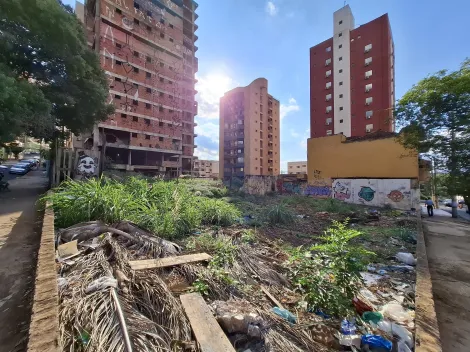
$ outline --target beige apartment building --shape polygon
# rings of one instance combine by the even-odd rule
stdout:
[[[213,160],[203,160],[195,159],[194,164],[194,173],[197,177],[210,178],[218,178],[219,176],[219,161]]]
[[[219,168],[219,174],[221,178],[226,179],[234,176],[241,177],[248,175],[278,175],[280,171],[280,102],[268,93],[268,81],[264,78],[258,78],[245,87],[238,87],[228,92],[220,99]]]
[[[288,174],[307,174],[307,161],[295,161],[293,162],[289,162],[287,163],[288,167]]]

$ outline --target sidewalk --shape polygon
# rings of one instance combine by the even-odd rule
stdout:
[[[433,211],[434,216],[451,217],[451,214],[442,209],[438,209],[434,208]],[[423,215],[428,216],[427,211],[427,210],[426,206],[422,205],[421,206],[421,212]]]
[[[38,212],[36,202],[39,196],[46,190],[47,180],[42,169],[40,169],[9,181],[11,192],[0,192],[0,330],[0,350],[5,351],[23,351],[26,347],[31,310],[31,300],[33,292],[34,279],[36,260],[41,231],[42,214]]]
[[[424,216],[423,220],[425,239],[432,282],[435,305],[442,344],[443,352],[468,352],[470,344],[470,262],[469,258],[470,248],[470,224],[463,220],[451,218],[451,214],[442,210],[446,216],[438,216],[430,217]]]

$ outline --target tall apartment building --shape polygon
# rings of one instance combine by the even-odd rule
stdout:
[[[198,59],[194,56],[198,48],[195,43],[198,38],[195,34],[198,26],[194,23],[198,16],[195,12],[198,4],[191,0],[86,0],[83,14],[88,36],[89,45],[93,47],[100,56],[101,64],[107,75],[109,84],[109,103],[113,103],[116,109],[115,114],[97,125],[93,132],[91,148],[102,149],[113,168],[140,171],[144,170],[159,172],[172,176],[191,172],[193,163],[193,154],[195,146],[194,117],[197,113],[197,104],[195,100],[195,74],[198,69]],[[78,8],[77,15],[83,12]]]
[[[315,46],[310,49],[310,124],[311,138],[337,134],[343,134],[348,137],[353,136],[360,136],[379,130],[394,131],[393,110],[395,98],[394,79],[394,47],[389,19],[387,14],[356,28],[351,8],[347,5],[334,13],[333,18],[333,37]]]
[[[268,94],[268,80],[259,77],[246,87],[238,87],[224,94],[220,101],[219,165],[219,176],[225,179],[233,176],[242,177],[246,175],[278,175],[280,171],[280,106],[279,101]]]
[[[307,174],[307,161],[295,161],[293,162],[288,162],[287,164],[288,170],[288,174]]]

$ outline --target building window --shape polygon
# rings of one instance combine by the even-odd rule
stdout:
[[[151,73],[150,72],[146,72],[146,78],[151,78]]]
[[[134,51],[133,54],[135,57],[139,57],[139,53],[136,51]]]
[[[372,83],[368,84],[365,86],[365,92],[370,92],[368,91],[372,90]]]
[[[327,89],[331,88],[331,84],[332,86],[331,82],[327,82],[326,85],[326,89]]]
[[[340,32],[338,36],[341,37],[342,37],[342,33]]]
[[[327,95],[326,96],[326,101],[330,101],[332,97],[332,96],[333,95],[329,94]]]
[[[341,120],[338,122],[343,123],[343,119],[339,119]]]
[[[164,63],[162,62],[160,62],[160,67],[164,67]]]
[[[160,82],[164,83],[164,79],[165,78],[161,77],[159,79]]]
[[[330,65],[331,61],[331,58],[327,59],[325,61],[325,66],[326,66]]]
[[[139,71],[139,68],[135,67],[133,67],[133,71],[136,73],[140,72]]]
[[[151,11],[147,11],[147,15],[148,17],[152,17],[152,12]]]
[[[164,93],[163,92],[159,92],[159,97],[163,97],[164,95]]]
[[[174,39],[170,37],[169,40],[170,42],[174,42]]]
[[[327,106],[326,109],[326,113],[328,113],[332,111],[332,106]]]
[[[173,29],[174,28],[173,24],[169,23],[169,27]]]
[[[342,48],[342,44],[340,44],[339,47],[340,50]]]
[[[138,101],[137,100],[133,100],[133,105],[138,105]]]
[[[146,103],[145,105],[146,109],[151,109],[151,104],[150,103]]]
[[[118,48],[122,48],[122,45],[121,44],[116,42],[115,46]]]
[[[148,24],[146,27],[147,31],[151,32],[152,30],[152,29]]]
[[[151,93],[152,91],[152,89],[147,87],[146,90],[147,93]]]
[[[135,90],[138,90],[138,86],[139,87],[137,83],[133,83],[133,87],[137,89]]]
[[[121,117],[123,118],[127,118],[127,115],[125,113],[121,113]]]
[[[339,98],[343,98],[343,94],[339,94]]]
[[[340,107],[339,110],[342,111],[343,111],[343,107]]]
[[[339,57],[339,61],[342,61],[342,57]]]
[[[146,59],[147,62],[149,63],[153,62],[152,61],[151,57],[147,56]]]
[[[144,121],[146,125],[150,125],[150,119],[144,119]]]
[[[373,102],[373,98],[371,97],[367,97],[365,101],[366,106],[367,105],[369,105]]]
[[[326,121],[326,125],[330,125],[332,122],[332,118],[327,118]]]
[[[367,124],[366,127],[366,133],[368,133],[372,132],[373,128],[373,124]]]
[[[339,69],[339,73],[342,73],[343,71],[343,69]]]
[[[122,62],[118,60],[116,60],[116,64],[118,65],[122,65]]]
[[[139,23],[139,20],[134,18],[134,24],[139,25],[140,21]]]
[[[159,106],[159,112],[163,112],[164,110],[162,106]]]
[[[327,130],[326,133],[326,135],[332,135],[332,130]]]
[[[164,125],[164,123],[160,121],[159,123],[159,127],[163,127]]]
[[[133,122],[138,122],[138,117],[137,116],[133,116]]]
[[[340,26],[343,22],[341,19],[339,22],[339,24]]]
[[[369,44],[365,46],[364,51],[365,53],[369,52],[372,48],[372,44]]]
[[[140,7],[140,5],[136,2],[134,2],[134,7],[137,9],[141,8]]]
[[[372,70],[368,70],[370,71],[365,72],[365,79],[369,79],[372,75]]]
[[[115,97],[115,99],[120,100],[121,98],[121,96],[116,94]]]
[[[372,62],[372,57],[368,57],[370,58],[366,58],[365,61],[365,66],[369,66]]]
[[[341,87],[343,85],[343,81],[340,81],[339,84]]]
[[[164,33],[161,32],[160,35],[161,38],[164,38],[165,37]]]
[[[145,139],[148,140],[150,140],[150,135],[145,135]]]
[[[366,112],[366,119],[370,119],[373,115],[373,111],[371,110],[367,111]]]
[[[133,133],[131,134],[132,138],[137,138],[137,133]]]
[[[121,78],[117,77],[115,77],[114,80],[120,82],[121,82]]]
[[[159,137],[159,141],[161,142],[165,139],[163,137]]]
[[[330,46],[326,48],[326,52],[331,52],[331,46]]]
[[[328,77],[332,76],[331,75],[331,70],[330,70],[326,71],[326,72],[325,76]]]
[[[116,8],[116,13],[118,14],[122,14],[122,11],[118,8]]]

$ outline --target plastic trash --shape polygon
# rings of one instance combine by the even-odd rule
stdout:
[[[325,313],[321,310],[320,309],[316,309],[314,312],[315,314],[324,318],[325,319],[330,319],[331,317],[331,316]]]
[[[387,271],[383,269],[379,270],[376,272],[380,275],[386,275],[387,273]]]
[[[341,334],[339,337],[339,341],[340,345],[347,346],[354,346],[358,348],[360,348],[361,342],[361,335],[356,334],[352,335],[345,335]]]
[[[345,317],[341,323],[341,328],[340,330],[343,335],[354,335],[356,331],[355,321],[354,318],[351,320],[347,320]]]
[[[410,348],[402,341],[399,341],[397,344],[397,352],[412,352]]]
[[[392,347],[392,342],[382,337],[383,336],[367,334],[362,336],[361,341],[362,345],[368,345],[369,347],[382,348],[386,349],[387,351],[391,351]]]
[[[102,277],[100,278],[95,280],[86,288],[85,293],[90,293],[104,289],[109,287],[113,287],[116,288],[118,284],[117,280],[115,278],[109,277]]]
[[[407,346],[412,347],[413,345],[413,336],[405,327],[386,320],[381,320],[377,325],[378,329],[390,335],[391,336],[398,336]]]
[[[362,319],[367,322],[377,324],[381,321],[383,320],[383,315],[379,312],[364,312],[362,316]]]
[[[411,312],[404,309],[402,305],[398,303],[394,302],[390,302],[382,307],[381,313],[386,317],[387,317],[395,321],[395,322],[402,323],[413,320],[413,317]]]
[[[66,278],[59,277],[57,280],[57,284],[59,289],[61,289],[67,287],[68,283],[68,282]]]
[[[374,272],[376,271],[376,267],[371,265],[367,265],[367,270],[370,272]]]
[[[416,264],[416,260],[412,254],[410,253],[402,252],[400,252],[396,254],[396,259],[401,262],[405,264],[415,266]]]
[[[377,297],[374,293],[369,290],[365,288],[363,288],[359,290],[360,295],[361,295],[371,303],[378,303],[379,301]]]
[[[294,315],[290,312],[288,310],[277,307],[272,308],[272,310],[275,314],[281,317],[289,322],[293,324],[295,324],[297,320],[296,316]]]

